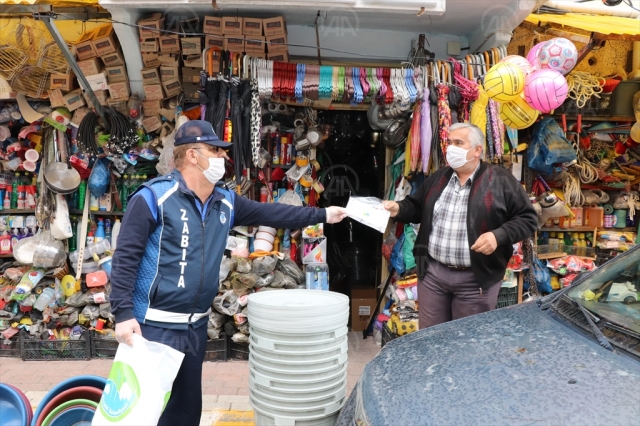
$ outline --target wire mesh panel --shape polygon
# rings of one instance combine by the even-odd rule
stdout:
[[[42,57],[40,58],[39,65],[42,68],[46,70],[50,73],[68,74],[70,70],[70,66],[59,47],[56,43],[52,41],[45,46]],[[72,55],[75,55],[75,46],[67,45]]]
[[[29,97],[38,98],[48,89],[49,83],[49,72],[42,68],[35,66],[23,66],[15,78],[12,83],[13,89],[18,92],[22,93]]]
[[[0,73],[5,79],[10,80],[14,78],[21,68],[27,61],[28,57],[24,52],[12,45],[8,44],[0,44]]]
[[[27,63],[31,65],[38,65],[46,47],[53,40],[44,23],[30,18],[23,18],[17,23],[13,29],[9,31],[9,35],[6,37],[6,41],[10,44],[19,49],[28,56]]]

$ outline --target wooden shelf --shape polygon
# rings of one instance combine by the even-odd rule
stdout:
[[[581,118],[582,122],[589,121],[629,121],[634,122],[636,121],[634,117],[612,116],[599,116],[584,114]],[[566,115],[566,119],[572,121],[577,120],[577,115]],[[563,114],[555,114],[550,117],[561,120]]]
[[[12,254],[0,254],[0,258],[14,258],[14,255]]]
[[[552,259],[564,257],[568,256],[568,254],[563,252],[556,252],[554,253],[537,254],[537,257],[541,260]]]
[[[98,216],[123,216],[125,212],[117,211],[110,211],[112,212],[104,211],[93,211],[89,210],[89,215]],[[83,210],[71,209],[69,213],[73,215],[81,215],[83,214]]]
[[[27,215],[36,213],[34,209],[2,209],[4,210],[0,210],[0,215],[13,214],[19,214],[17,215],[23,214]]]
[[[570,228],[550,227],[544,227],[539,229],[538,232],[593,232],[597,227],[585,226]],[[598,227],[598,231],[602,231],[629,232],[636,232],[636,227],[614,228],[610,228]]]

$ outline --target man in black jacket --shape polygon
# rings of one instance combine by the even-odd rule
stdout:
[[[421,224],[414,249],[419,278],[419,305],[420,329],[494,309],[505,271],[513,250],[512,245],[532,235],[538,226],[536,213],[523,188],[508,170],[481,162],[485,136],[477,126],[465,122],[450,126],[446,157],[449,165],[432,174],[414,194],[399,202],[385,201],[383,206],[400,222]]]

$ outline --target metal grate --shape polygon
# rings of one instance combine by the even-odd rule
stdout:
[[[249,360],[249,344],[237,343],[233,342],[230,337],[228,341],[229,349],[229,354],[228,359],[233,360]]]
[[[51,73],[64,74],[68,74],[70,71],[70,66],[59,47],[56,43],[52,41],[45,46],[42,57],[41,57],[38,65],[44,69]],[[75,46],[67,45],[72,55],[75,55]]]
[[[91,342],[91,358],[114,358],[119,344],[116,339],[108,337],[104,337],[100,334],[94,331],[92,335]]]
[[[208,341],[207,344],[205,356],[205,361],[221,361],[223,362],[227,360],[227,339],[225,333],[221,333],[218,339],[213,339]]]
[[[0,357],[20,357],[19,335],[6,339],[0,336]]]
[[[25,332],[21,332],[20,339],[20,349],[21,357],[24,361],[33,360],[79,360],[83,359],[87,360],[91,358],[91,350],[90,335],[88,332],[84,332],[79,340],[46,340],[34,339]]]
[[[23,66],[15,78],[12,83],[13,89],[18,92],[22,93],[29,97],[36,98],[40,98],[49,87],[49,72],[42,68],[35,66]]]

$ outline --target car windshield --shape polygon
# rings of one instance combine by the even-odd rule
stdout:
[[[598,316],[605,318],[611,322],[626,328],[640,335],[640,251],[637,247],[600,267],[587,279],[569,291],[568,296],[575,300],[583,306]]]

